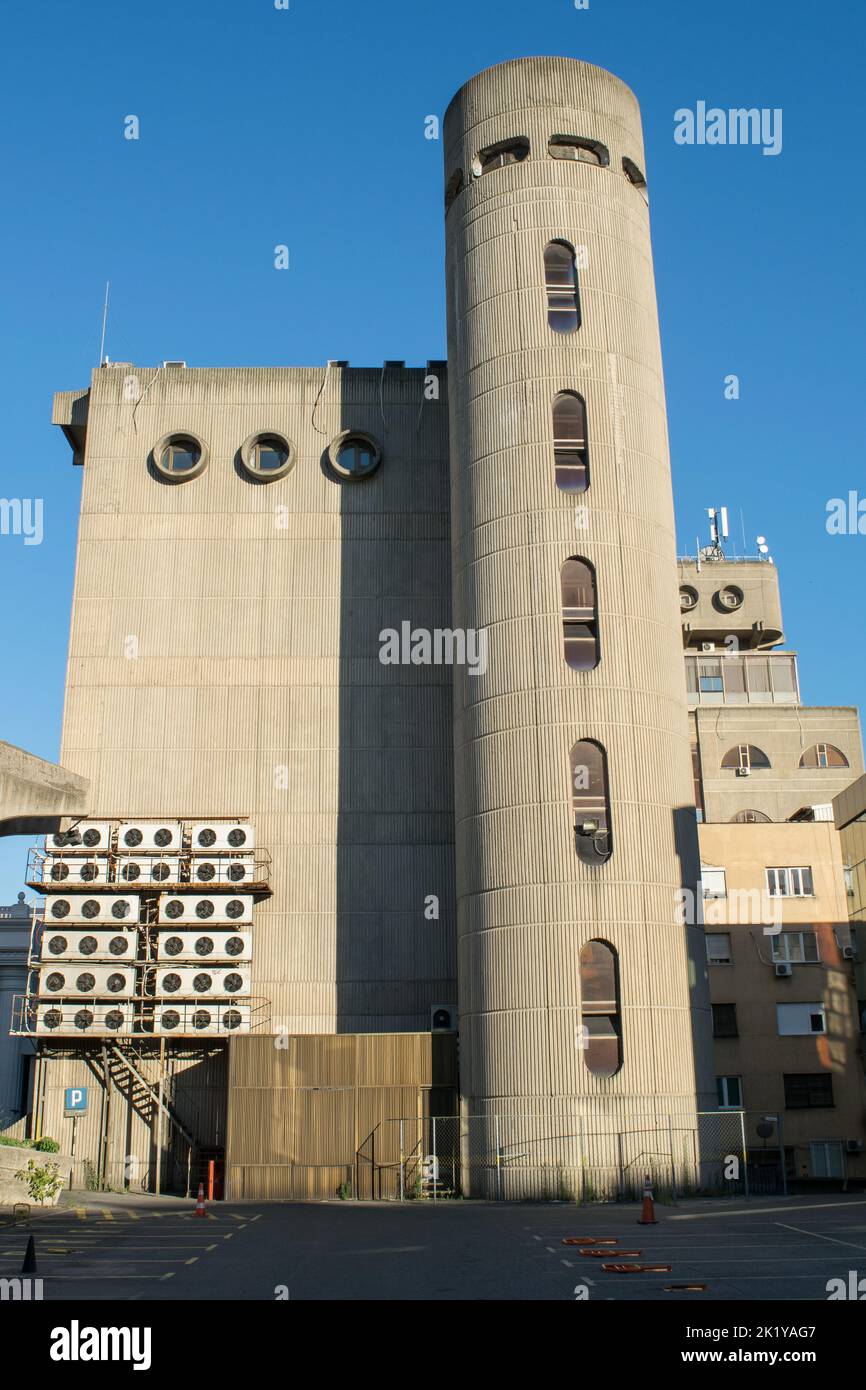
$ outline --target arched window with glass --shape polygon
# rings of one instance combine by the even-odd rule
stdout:
[[[564,654],[566,664],[574,671],[589,671],[598,666],[600,659],[595,571],[589,562],[579,557],[571,557],[561,566],[560,577]]]
[[[544,252],[544,265],[548,320],[550,328],[559,333],[575,332],[580,326],[581,319],[575,248],[565,241],[555,240],[548,243]]]
[[[601,745],[593,740],[581,740],[572,747],[570,757],[571,790],[576,852],[582,863],[594,867],[604,864],[611,856],[612,846],[607,764],[605,751]]]
[[[600,940],[593,940],[586,943],[580,951],[579,964],[581,999],[581,1042],[586,1067],[595,1076],[612,1077],[622,1064],[620,991],[617,953],[608,943]]]
[[[586,403],[580,395],[572,391],[562,391],[555,396],[552,409],[555,475],[556,486],[563,491],[574,493],[583,493],[589,488],[589,470]]]

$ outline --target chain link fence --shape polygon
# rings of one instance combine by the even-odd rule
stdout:
[[[782,1191],[782,1167],[777,1146],[754,1152],[754,1118],[738,1110],[631,1116],[618,1124],[571,1113],[534,1115],[510,1113],[453,1117],[416,1117],[388,1120],[377,1128],[376,1149],[381,1157],[369,1195],[400,1200],[447,1200],[461,1197],[485,1200],[539,1200],[577,1202],[638,1200],[648,1175],[657,1201],[668,1202],[688,1196],[741,1195]]]

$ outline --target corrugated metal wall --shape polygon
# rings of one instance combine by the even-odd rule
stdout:
[[[395,1119],[455,1113],[457,1076],[456,1038],[448,1034],[372,1034],[360,1035],[233,1038],[230,1043],[228,1134],[226,1154],[227,1196],[232,1197],[333,1198],[342,1184],[359,1197],[395,1197],[399,1187],[399,1126],[389,1123]]]

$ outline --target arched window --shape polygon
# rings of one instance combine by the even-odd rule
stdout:
[[[755,769],[769,769],[771,765],[769,758],[761,749],[754,745],[739,744],[727,751],[721,762],[721,769],[732,769],[748,771]]]
[[[445,194],[445,210],[446,214],[461,191],[463,187],[463,173],[461,169],[457,169],[451,176],[446,185]]]
[[[575,251],[569,243],[558,240],[549,242],[544,251],[544,265],[548,315],[548,324],[555,331],[561,333],[574,332],[580,325],[580,310]]]
[[[557,487],[567,492],[583,493],[589,486],[587,421],[586,406],[582,396],[570,391],[559,392],[553,401],[553,420],[555,478]]]
[[[574,556],[564,562],[560,574],[565,663],[574,671],[586,671],[594,669],[599,663],[600,656],[598,639],[597,600],[594,570],[588,562]]]
[[[510,164],[522,162],[528,157],[530,150],[529,140],[524,137],[517,137],[499,142],[480,151],[473,162],[473,171],[477,177]]]
[[[581,1033],[585,1064],[588,1070],[595,1075],[609,1077],[615,1075],[621,1064],[621,1025],[617,955],[613,948],[603,941],[594,940],[585,944],[580,951],[579,961],[581,996]]]
[[[622,162],[622,167],[625,174],[630,183],[640,191],[646,200],[646,193],[647,187],[646,180],[642,172],[634,162],[627,157],[623,157]]]
[[[844,754],[834,745],[819,743],[804,751],[799,761],[799,768],[846,768],[850,765]]]
[[[601,142],[592,139],[564,134],[556,134],[550,137],[548,144],[549,155],[553,158],[591,163],[605,168],[609,163],[609,151]]]
[[[731,818],[731,823],[771,823],[771,818],[763,812],[751,809],[746,809],[738,812]]]
[[[576,851],[580,861],[591,866],[597,866],[609,860],[612,851],[606,754],[601,745],[591,740],[582,740],[571,747],[570,768]]]

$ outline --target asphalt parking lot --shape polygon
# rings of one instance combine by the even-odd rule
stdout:
[[[693,1203],[656,1208],[659,1225],[639,1226],[639,1206],[512,1205],[462,1202],[422,1203],[212,1203],[204,1219],[193,1216],[194,1202],[89,1192],[52,1209],[33,1211],[28,1225],[0,1226],[0,1279],[19,1274],[29,1235],[35,1236],[37,1270],[46,1300],[389,1300],[635,1300],[826,1301],[828,1279],[866,1278],[866,1196],[842,1196]],[[634,1262],[670,1264],[671,1272],[631,1273],[603,1271],[602,1264],[619,1262],[616,1250],[640,1251]],[[608,1238],[618,1242],[602,1259],[581,1254],[581,1246],[562,1244],[566,1237]],[[682,1284],[706,1284],[706,1289],[676,1290]]]

